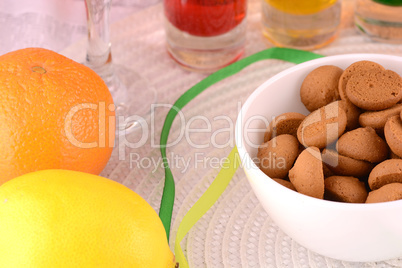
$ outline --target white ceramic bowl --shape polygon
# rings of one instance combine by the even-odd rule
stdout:
[[[389,202],[370,204],[351,204],[321,200],[304,195],[288,189],[273,181],[259,169],[253,161],[257,154],[257,148],[262,142],[267,122],[262,118],[270,119],[285,112],[300,112],[304,114],[309,114],[300,100],[299,89],[304,78],[312,70],[323,65],[335,65],[344,69],[354,62],[361,60],[368,60],[376,62],[402,75],[402,57],[374,54],[348,54],[326,57],[299,64],[272,77],[256,89],[248,98],[242,107],[236,122],[236,143],[243,167],[253,190],[266,211],[278,226],[288,235],[301,245],[319,254],[340,260],[365,262],[370,261],[378,261],[402,257],[402,200]]]

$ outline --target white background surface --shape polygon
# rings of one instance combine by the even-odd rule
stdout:
[[[250,267],[402,267],[402,259],[390,260],[385,262],[359,263],[344,262],[319,255],[301,246],[279,229],[259,203],[242,170],[238,171],[220,199],[190,231],[188,235],[181,244],[185,252],[191,268]],[[149,80],[158,93],[158,104],[172,104],[184,92],[206,76],[183,70],[168,55],[166,51],[161,0],[115,0],[112,5],[111,15],[112,27],[111,35],[114,62],[131,67]],[[0,54],[23,47],[40,46],[54,50],[78,59],[85,51],[86,26],[84,0],[0,0]],[[268,60],[253,65],[206,90],[183,109],[183,114],[187,120],[197,116],[204,116],[210,120],[213,130],[231,127],[221,120],[213,121],[220,116],[228,116],[235,123],[239,107],[253,90],[273,75],[294,65],[276,60]],[[197,154],[206,159],[223,158],[230,152],[232,144],[228,144],[225,148],[214,148],[196,149],[185,139],[181,139],[177,144],[167,150],[168,156],[177,156],[189,162],[189,167],[171,166],[176,184],[176,195],[171,232],[173,238],[182,218],[209,186],[219,170],[211,167],[207,160],[202,163],[194,161]],[[148,201],[158,212],[163,186],[164,171],[161,166],[139,167],[129,159],[132,155],[151,161],[160,161],[160,150],[149,143],[139,148],[120,147],[116,149],[102,175],[119,182],[134,190]],[[342,30],[338,38],[328,46],[314,52],[326,55],[353,53],[380,53],[402,56],[402,45],[390,45],[372,42],[357,32],[353,25],[353,0],[344,0],[345,8],[342,18]],[[260,21],[260,0],[249,0],[247,39],[245,57],[269,47],[262,36]],[[160,109],[153,114],[155,131],[154,142],[158,143],[162,126],[168,110]],[[183,126],[175,119],[170,136],[170,141],[177,137]],[[210,133],[203,133],[192,138],[201,144],[211,141]],[[127,140],[137,140],[137,132]],[[228,135],[219,136],[225,142]],[[174,249],[174,238],[169,245]]]
[[[85,0],[0,0],[0,54],[21,48],[33,46],[38,46],[54,50],[59,52],[70,45],[85,37],[86,33],[86,25]],[[112,23],[125,18],[150,6],[161,2],[161,0],[113,0],[112,5],[110,19]]]

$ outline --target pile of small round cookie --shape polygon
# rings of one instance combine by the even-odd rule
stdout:
[[[402,78],[397,73],[371,61],[360,61],[352,64],[344,70],[336,66],[327,65],[316,68],[305,77],[300,89],[301,101],[311,113],[307,116],[294,112],[285,113],[277,116],[270,122],[264,137],[264,143],[259,147],[257,155],[260,169],[271,178],[289,188],[310,196],[328,200],[353,203],[369,203],[390,201],[402,199]]]

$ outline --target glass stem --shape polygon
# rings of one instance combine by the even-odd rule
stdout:
[[[86,65],[95,71],[103,79],[110,90],[112,90],[113,76],[114,76],[113,71],[111,50],[109,18],[110,10],[111,0],[86,0],[87,27],[88,31],[88,44],[86,54]]]

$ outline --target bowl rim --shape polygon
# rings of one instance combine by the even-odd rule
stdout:
[[[237,117],[235,127],[235,142],[243,169],[254,174],[254,178],[260,181],[257,183],[267,183],[276,191],[283,191],[283,193],[290,196],[290,197],[297,198],[302,202],[314,202],[316,206],[334,207],[336,208],[350,210],[376,210],[398,208],[402,207],[402,200],[398,200],[378,203],[350,203],[333,201],[315,198],[294,191],[276,182],[260,170],[251,158],[244,146],[238,146],[244,143],[242,133],[242,126],[241,122],[244,122],[244,116],[253,102],[268,86],[298,70],[318,65],[324,65],[329,64],[334,60],[352,60],[355,62],[361,60],[381,60],[400,61],[402,65],[402,57],[393,55],[374,53],[352,53],[350,54],[343,54],[327,56],[321,58],[315,59],[301,63],[286,69],[272,76],[260,85],[247,97],[240,110]],[[249,167],[244,164],[247,160],[250,164]],[[246,176],[249,181],[250,181],[250,177]]]

